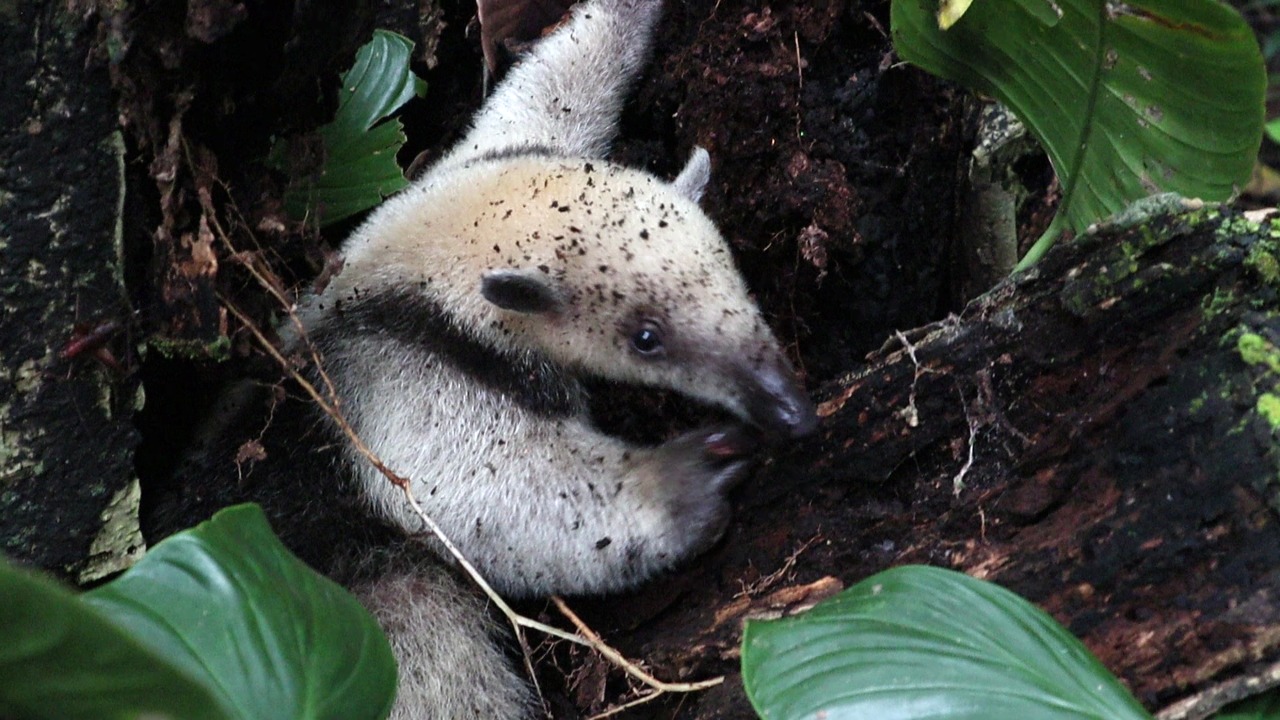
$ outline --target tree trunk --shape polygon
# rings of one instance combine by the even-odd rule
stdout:
[[[0,548],[8,556],[84,582],[126,567],[143,549],[137,518],[139,491],[133,468],[133,450],[139,439],[131,418],[142,396],[128,360],[131,311],[125,291],[120,216],[124,198],[124,144],[116,125],[116,110],[106,70],[86,67],[96,23],[86,23],[62,3],[31,0],[8,4],[0,12],[0,47],[7,62],[0,83],[0,244],[0,465]]]

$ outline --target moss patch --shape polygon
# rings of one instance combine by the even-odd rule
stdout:
[[[1273,433],[1280,431],[1280,348],[1258,333],[1246,331],[1241,333],[1236,343],[1237,350],[1242,360],[1249,365],[1264,370],[1264,375],[1259,381],[1264,388],[1257,398],[1255,404],[1256,413],[1267,422]]]
[[[1261,239],[1253,245],[1245,260],[1246,265],[1251,268],[1269,285],[1275,286],[1280,285],[1280,241],[1270,237],[1266,237]]]
[[[1258,334],[1246,331],[1241,334],[1237,341],[1237,349],[1242,359],[1249,365],[1266,367],[1273,374],[1280,375],[1280,350],[1265,338]]]
[[[1272,393],[1263,393],[1258,399],[1256,405],[1256,409],[1259,415],[1268,422],[1273,432],[1280,431],[1280,397]]]

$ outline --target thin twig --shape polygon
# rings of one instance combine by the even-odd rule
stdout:
[[[631,676],[656,690],[664,692],[690,692],[713,687],[722,683],[725,677],[721,676],[692,683],[672,683],[659,680],[643,670],[609,646],[569,608],[562,598],[552,595],[551,599],[557,608],[598,652],[618,665]]]
[[[592,716],[587,720],[598,720],[615,715],[627,709],[650,702],[669,692],[684,693],[700,691],[723,683],[724,675],[692,683],[672,683],[659,680],[644,670],[607,644],[569,608],[561,597],[553,595],[551,599],[558,609],[575,627],[588,642],[593,649],[619,667],[632,677],[649,687],[651,691],[621,705],[613,707],[601,713]]]
[[[797,66],[798,85],[799,89],[803,90],[803,63],[800,50],[798,35],[798,31],[793,32],[795,54]]]
[[[917,384],[922,375],[935,372],[932,368],[922,367],[916,355],[916,348],[901,331],[895,330],[895,336],[907,352],[914,366],[914,374],[910,390],[907,408],[900,410],[898,414],[902,416],[909,426],[913,428],[917,427],[919,423],[919,415],[916,403]]]
[[[664,695],[664,692],[655,690],[641,695],[620,705],[614,706],[594,715],[588,717],[587,720],[602,720],[606,718],[614,716],[631,708],[651,702]]]
[[[298,338],[303,340],[306,336],[306,331],[294,309],[294,303],[282,293],[278,286],[267,277],[251,262],[246,261],[241,263],[259,285],[269,293],[277,302],[294,328]],[[319,353],[310,342],[306,340],[305,345],[311,356],[312,363],[318,368],[333,407],[340,407],[340,398],[331,379],[324,371]],[[210,223],[220,241],[230,256],[236,257],[238,253],[210,207],[205,209],[206,220]],[[235,310],[220,296],[223,304],[239,317],[243,325],[250,329],[264,346],[271,345],[253,323]],[[292,364],[277,353],[273,353],[284,368],[296,376]]]
[[[745,597],[749,598],[758,596],[769,589],[792,570],[796,564],[800,555],[806,551],[823,537],[820,530],[811,537],[805,541],[791,553],[785,559],[782,565],[774,571],[750,584],[740,583],[742,589],[731,597],[735,600]]]
[[[344,417],[316,388],[312,383],[295,368],[288,361],[252,321],[247,316],[220,294],[219,298],[231,313],[239,319],[271,357],[284,368],[289,375],[320,408],[335,421],[358,453],[364,457],[385,477],[403,491],[410,506],[447,550],[459,563],[465,571],[517,628],[524,627],[535,629],[559,638],[586,645],[591,645],[580,637],[521,615],[510,607],[467,559],[436,523],[424,511],[413,494],[409,480],[391,470],[362,440]]]

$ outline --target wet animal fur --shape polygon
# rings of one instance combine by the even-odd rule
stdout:
[[[728,426],[696,430],[656,447],[640,447],[598,432],[588,420],[583,376],[668,388],[726,410],[775,438],[798,436],[814,427],[814,411],[733,265],[727,245],[696,203],[710,172],[707,154],[699,149],[672,183],[604,160],[628,86],[646,60],[660,0],[591,0],[511,70],[458,146],[409,188],[384,203],[346,243],[344,271],[298,309],[305,332],[285,340],[295,348],[315,347],[342,400],[341,410],[358,435],[390,468],[411,480],[415,497],[497,589],[515,596],[606,592],[631,587],[714,543],[727,523],[726,491],[743,473],[745,449]],[[426,549],[433,545],[399,493],[309,402],[286,398],[261,439],[268,455],[243,478],[214,488],[199,485],[174,507],[249,497],[263,503],[283,537],[307,560],[348,584],[378,618],[393,644],[402,671],[395,718],[529,717],[535,707],[526,684],[513,669],[482,600]],[[200,461],[229,467],[235,441],[225,439]]]

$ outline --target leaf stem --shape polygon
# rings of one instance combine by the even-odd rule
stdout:
[[[1062,211],[1061,205],[1059,211],[1052,220],[1049,226],[1023,257],[1015,266],[1012,272],[1016,273],[1028,269],[1042,258],[1055,243],[1061,234],[1067,222],[1066,216]]]

